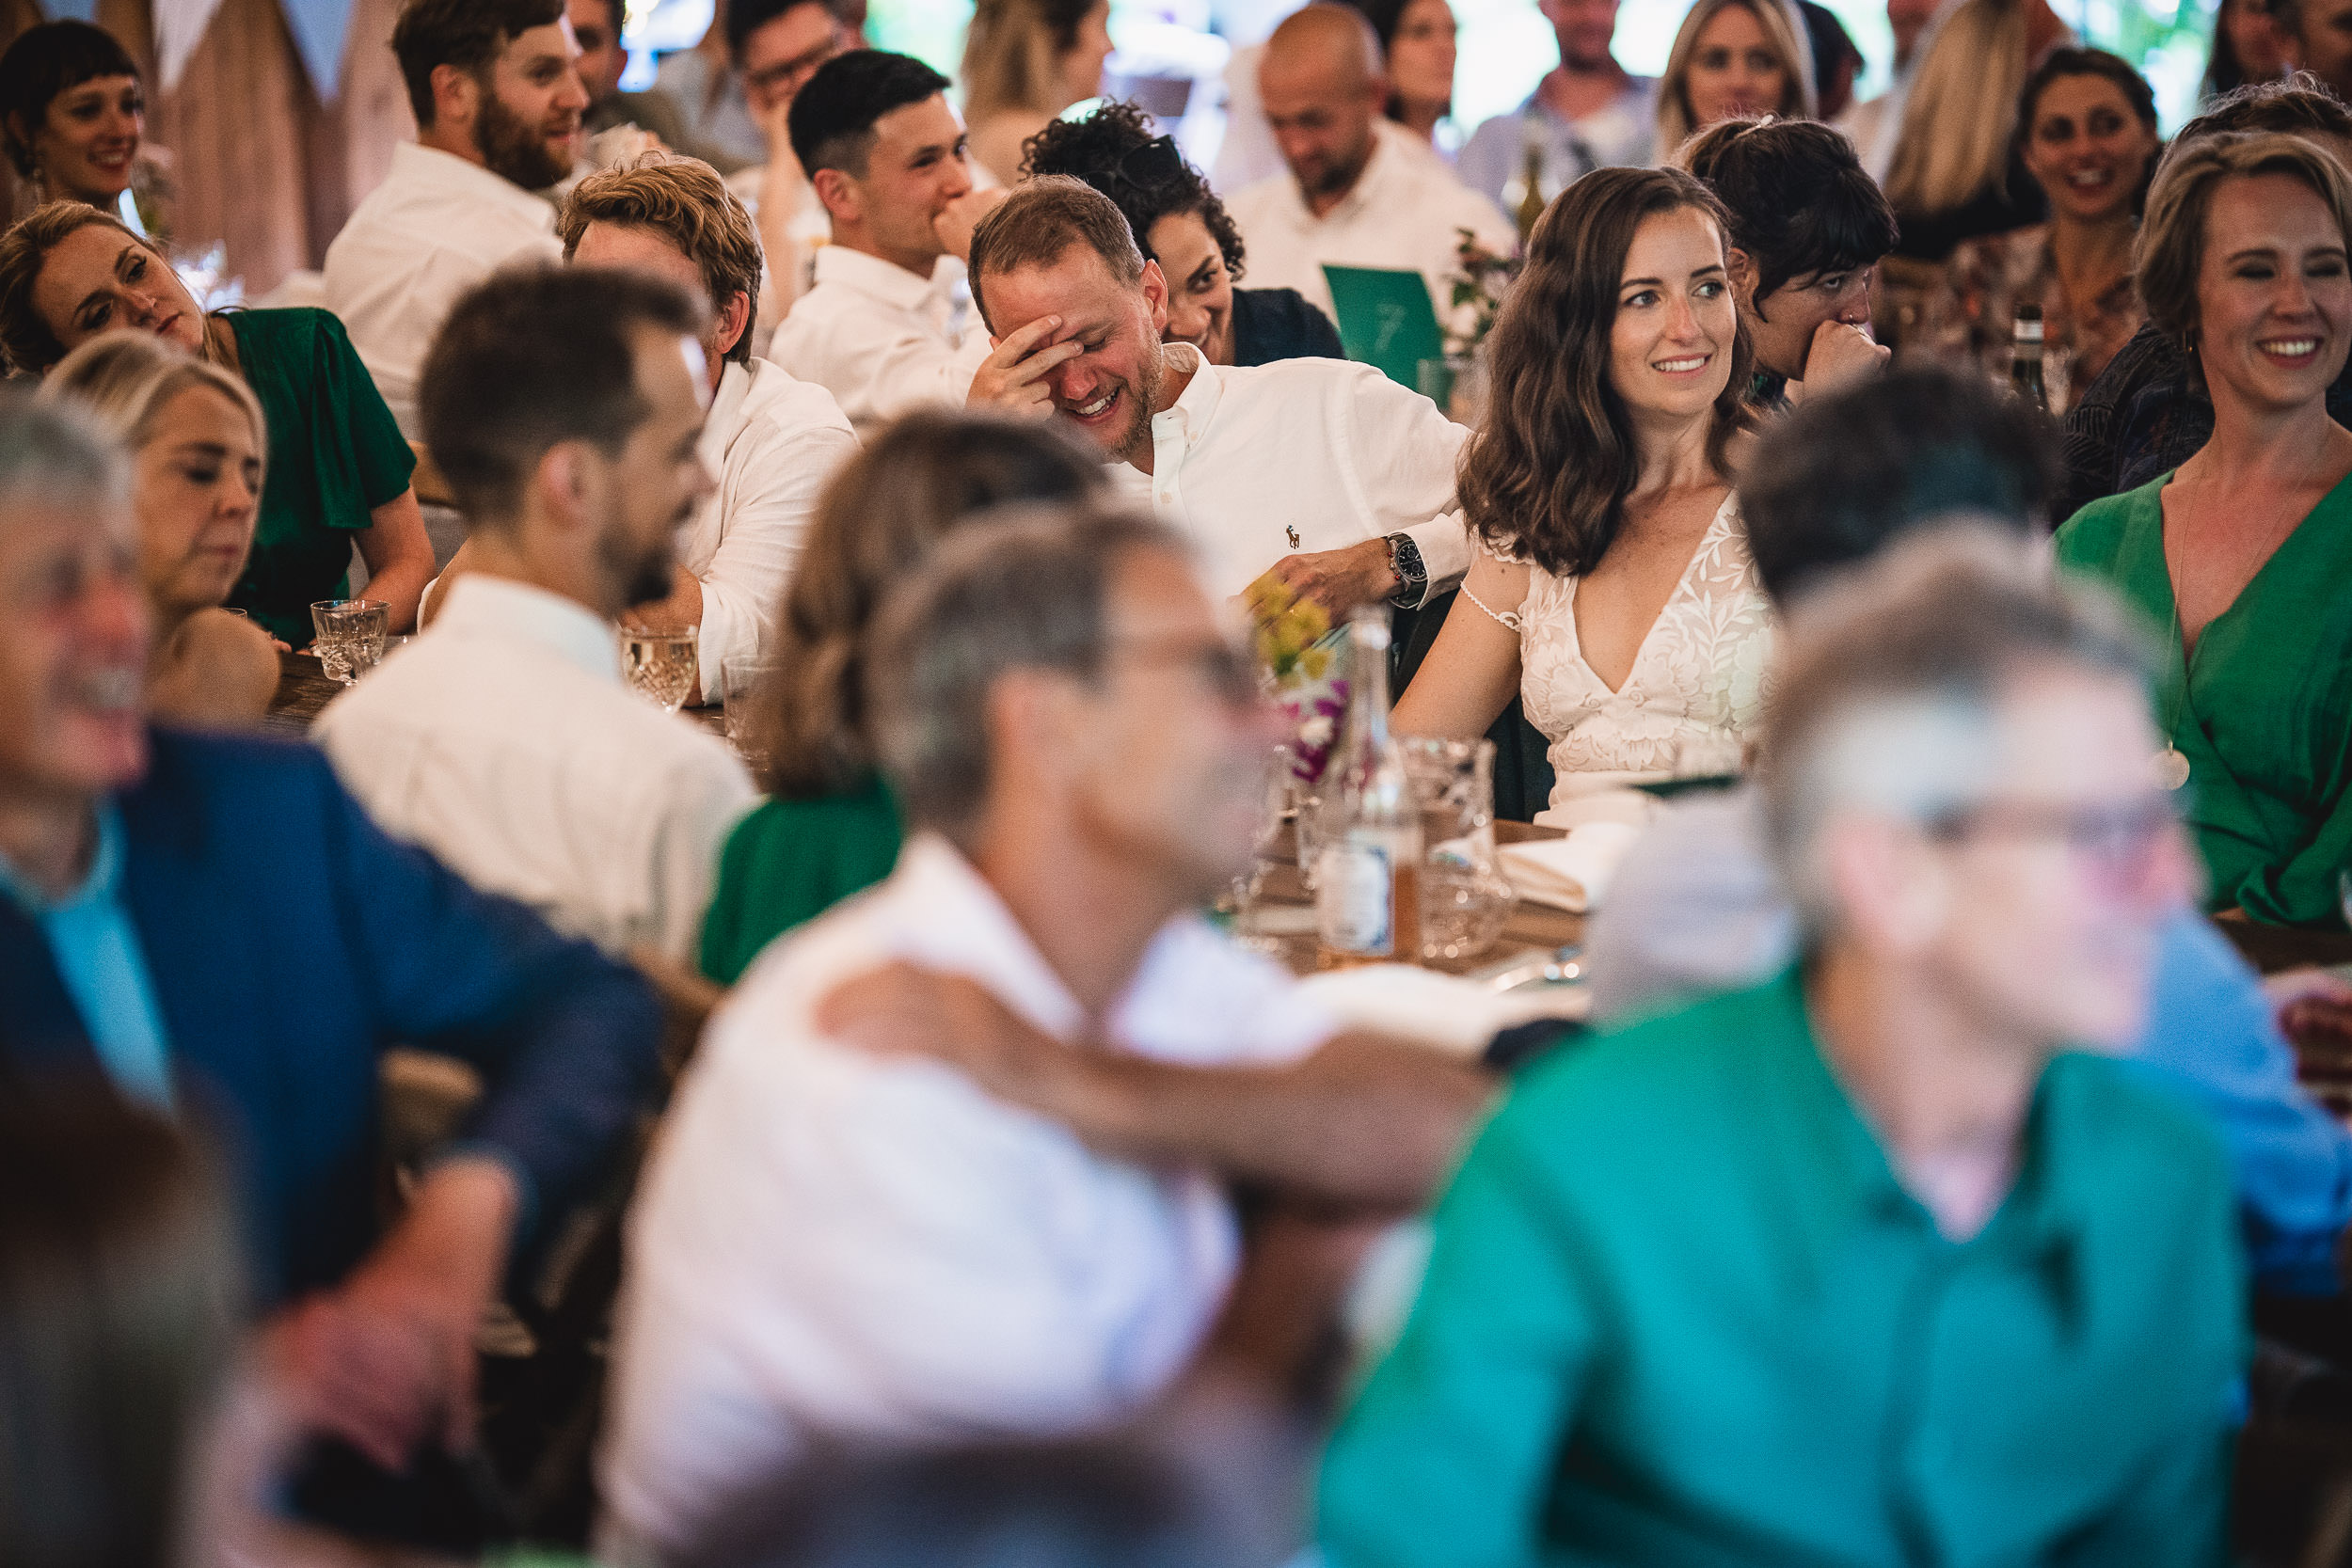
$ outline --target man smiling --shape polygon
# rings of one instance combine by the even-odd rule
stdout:
[[[831,219],[832,240],[815,258],[814,285],[778,326],[770,356],[794,376],[826,387],[861,434],[914,408],[962,404],[987,346],[983,335],[960,326],[948,258],[967,255],[975,223],[1001,195],[975,192],[961,126],[945,97],[948,80],[910,55],[860,50],[827,62],[794,95],[788,116],[791,147]]]
[[[390,174],[358,206],[328,249],[325,270],[326,305],[338,315],[405,435],[417,438],[417,382],[424,354],[455,299],[505,262],[521,258],[557,259],[553,209],[532,192],[560,182],[573,167],[588,95],[575,65],[579,53],[561,0],[410,0],[391,39],[419,128],[419,141],[396,147]]]
[[[973,293],[996,346],[972,381],[971,401],[1066,419],[1089,434],[1113,461],[1113,480],[1197,543],[1214,592],[1236,594],[1269,568],[1336,613],[1385,598],[1411,607],[1457,581],[1470,560],[1467,536],[1453,512],[1454,462],[1467,434],[1424,399],[1360,363],[1304,358],[1248,368],[1212,366],[1188,343],[1162,343],[1168,289],[1156,262],[1145,262],[1119,209],[1104,195],[1070,177],[1041,177],[1024,183],[975,230],[970,252]]]

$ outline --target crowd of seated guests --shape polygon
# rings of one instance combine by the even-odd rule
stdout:
[[[1102,0],[980,0],[961,81],[868,43],[849,0],[736,0],[648,95],[621,93],[619,0],[406,0],[390,38],[419,131],[327,249],[324,308],[204,310],[144,202],[141,73],[102,29],[44,23],[0,53],[0,138],[37,198],[1,239],[0,546],[0,1564],[171,1568],[539,1541],[614,1564],[1251,1565],[2009,1561],[2220,1564],[2249,1537],[2239,1429],[2274,1414],[2255,1331],[2341,1360],[2352,1133],[2301,1085],[2284,1021],[2352,1017],[2352,985],[2313,968],[2262,978],[2264,941],[2340,944],[2352,891],[2352,623],[2338,586],[2352,456],[2352,136],[2318,0],[2265,12],[2308,77],[2244,44],[2227,89],[2165,145],[2147,82],[2031,0],[1891,5],[1908,66],[1861,142],[1824,121],[1851,93],[1851,40],[1800,0],[1698,0],[1654,84],[1617,66],[1608,0],[1543,0],[1561,59],[1524,107],[1461,138],[1445,0],[1298,8],[1243,63],[1272,162],[1224,193],[1141,106],[1093,97],[1110,49]],[[1270,755],[1295,736],[1246,632],[1250,594],[1420,624],[1391,722],[1414,737],[1529,732],[1547,762],[1543,822],[1634,808],[1643,825],[1582,930],[1589,1017],[1449,1055],[1406,1011],[1361,1016],[1207,918],[1261,855]],[[1446,314],[1468,239],[1514,269],[1480,354],[1492,389],[1475,429],[1344,343],[1327,267],[1388,268]],[[281,662],[360,574],[398,643],[291,736]],[[697,720],[630,689],[623,637],[692,634]],[[2015,324],[2040,316],[2047,399],[2009,386]],[[431,1132],[411,1130],[418,1058],[454,1064]],[[427,533],[418,475],[464,531],[453,554]]]

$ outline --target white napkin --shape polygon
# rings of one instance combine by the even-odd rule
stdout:
[[[1587,912],[1601,902],[1617,867],[1637,838],[1641,830],[1621,821],[1594,821],[1573,828],[1565,837],[1506,845],[1499,851],[1503,869],[1520,898],[1578,913]]]
[[[1447,1054],[1475,1061],[1501,1029],[1540,1017],[1582,1019],[1589,1010],[1589,998],[1581,986],[1530,986],[1510,993],[1498,993],[1474,981],[1418,967],[1384,963],[1320,973],[1300,981],[1300,990],[1328,1010],[1345,1027],[1420,1043]]]

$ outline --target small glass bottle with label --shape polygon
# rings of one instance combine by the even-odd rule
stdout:
[[[1334,968],[1382,962],[1416,963],[1421,958],[1419,871],[1422,852],[1421,814],[1408,768],[1389,730],[1389,619],[1384,606],[1359,608],[1350,619],[1350,702],[1343,736],[1325,773],[1316,881],[1320,968]]]
[[[2044,322],[2041,306],[2030,301],[2017,304],[2012,327],[2010,383],[2015,395],[2046,412],[2050,406],[2044,370]]]

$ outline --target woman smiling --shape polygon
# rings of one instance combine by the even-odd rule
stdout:
[[[140,73],[125,49],[105,30],[81,22],[62,21],[32,26],[18,36],[0,57],[0,140],[17,171],[34,192],[28,206],[57,198],[84,202],[132,219],[150,233],[165,231],[163,208],[169,196],[154,150],[144,146],[146,102]]]
[[[1157,135],[1145,113],[1133,104],[1112,101],[1079,119],[1056,120],[1025,143],[1021,176],[1068,175],[1082,180],[1113,200],[1127,220],[1144,258],[1160,265],[1168,288],[1167,341],[1191,343],[1214,365],[1258,365],[1290,357],[1344,357],[1341,342],[1328,319],[1294,290],[1249,290],[1236,287],[1245,263],[1242,235],[1204,177],[1185,161],[1171,137]]]
[[[1736,456],[1754,420],[1745,399],[1753,362],[1727,271],[1725,211],[1705,185],[1682,170],[1606,168],[1580,179],[1549,206],[1530,239],[1527,263],[1493,333],[1493,417],[1464,452],[1458,488],[1466,520],[1482,545],[1438,641],[1393,712],[1398,733],[1471,738],[1484,733],[1518,691],[1527,718],[1545,735],[1556,778],[1552,801],[1616,784],[1722,769],[1759,719],[1772,627],[1731,491]]]
[[[2190,352],[2214,405],[2213,438],[2179,467],[2139,489],[2087,506],[2058,535],[2060,562],[2112,580],[2166,633],[2158,708],[2168,737],[2155,768],[2167,786],[2189,785],[2188,816],[2208,868],[2211,906],[2273,924],[2340,925],[2338,875],[2352,860],[2352,603],[2343,587],[2352,564],[2352,435],[2328,417],[2327,395],[2352,348],[2352,183],[2332,158],[2298,136],[2223,135],[2201,139],[2165,163],[2151,193],[2137,281],[2153,323]]]
[[[2018,155],[2049,204],[2049,221],[1962,243],[1946,265],[1942,286],[1928,298],[1922,333],[1926,347],[1949,357],[1975,357],[1997,373],[2007,371],[2017,307],[2034,305],[2043,319],[2044,364],[2053,413],[2063,413],[2078,391],[2090,384],[2144,319],[2131,274],[2140,197],[2160,147],[2153,91],[2125,60],[2101,51],[2059,47],[2032,72],[2021,92],[2017,118]]]
[[[1677,34],[1658,91],[1656,158],[1669,163],[1689,135],[1725,119],[1761,115],[1811,119],[1817,110],[1808,51],[1793,8],[1783,0],[1696,0]]]

